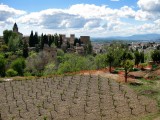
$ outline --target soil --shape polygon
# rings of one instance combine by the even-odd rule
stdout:
[[[154,113],[158,112],[157,104],[156,101],[142,96],[137,95],[133,90],[120,82],[124,81],[123,75],[118,75],[107,73],[103,71],[87,71],[76,75],[68,76],[61,76],[42,78],[33,79],[20,81],[15,81],[1,82],[0,85],[0,119],[5,120],[10,120],[14,118],[17,120],[43,120],[45,116],[49,120],[111,120],[121,120],[136,119],[142,116],[148,115],[150,113]],[[129,81],[133,81],[135,80],[129,77]]]

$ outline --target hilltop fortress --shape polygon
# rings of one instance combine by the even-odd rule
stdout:
[[[87,44],[91,44],[90,37],[91,36],[80,36],[80,38],[76,38],[75,35],[76,34],[70,34],[70,36],[68,37],[64,34],[59,34],[58,37],[59,35],[58,43],[61,42],[61,44],[58,48],[54,48],[54,49],[50,47],[49,46],[49,45],[45,43],[43,50],[45,51],[49,51],[50,54],[53,51],[54,54],[56,53],[54,52],[58,50],[56,49],[61,49],[65,52],[69,53],[73,53],[84,54],[85,52],[85,48],[89,45]],[[30,36],[23,36],[23,34],[19,32],[18,27],[19,26],[15,23],[13,26],[12,32],[13,32],[19,35],[20,37],[21,39],[22,37],[22,41],[25,41],[25,39],[28,43],[29,45],[29,40]],[[34,47],[29,47],[30,52],[31,51],[37,49]],[[3,44],[3,38],[0,38],[0,44]],[[46,35],[48,39],[49,42],[49,37],[52,35]],[[41,39],[39,35],[38,38],[40,38]],[[54,56],[56,56],[54,55],[52,55]]]

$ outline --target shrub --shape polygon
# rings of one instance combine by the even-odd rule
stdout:
[[[31,76],[33,75],[29,72],[25,72],[24,75],[25,76]]]
[[[16,60],[12,62],[11,67],[11,68],[19,73],[17,74],[23,76],[25,65],[25,60],[23,58],[20,58],[16,59]]]
[[[6,76],[9,77],[13,77],[17,75],[18,73],[18,72],[12,69],[8,69],[6,73]]]

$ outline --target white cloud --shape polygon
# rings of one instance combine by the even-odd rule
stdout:
[[[156,12],[160,12],[160,0],[139,0],[137,4],[138,4],[138,5],[143,11]]]
[[[121,35],[125,35],[132,34],[140,32],[149,31],[155,31],[156,24],[160,26],[160,20],[158,20],[160,16],[160,13],[156,12],[156,15],[151,12],[143,6],[146,4],[141,4],[143,0],[139,0],[138,4],[140,8],[139,10],[135,11],[133,7],[124,6],[118,9],[113,9],[106,6],[105,5],[99,6],[92,4],[79,4],[73,5],[66,9],[55,9],[55,8],[43,10],[42,11],[27,13],[24,11],[15,9],[10,7],[6,5],[0,5],[0,26],[4,26],[8,24],[12,23],[16,21],[18,23],[20,30],[24,33],[22,34],[29,33],[33,29],[34,31],[38,31],[40,33],[47,33],[54,34],[55,32],[62,33],[74,33],[80,35],[91,35],[96,36],[100,35],[102,36]],[[146,21],[148,20],[152,21],[153,20],[156,21],[152,24],[135,25],[137,21]],[[131,19],[135,22],[131,23],[127,23],[127,19]]]
[[[137,4],[139,7],[141,9],[136,12],[136,16],[135,19],[138,20],[154,20],[159,19],[160,15],[160,0],[139,0],[137,3]]]
[[[17,17],[26,13],[26,12],[21,10],[17,10],[13,8],[12,8],[7,5],[0,4],[0,21],[4,21],[12,17]]]
[[[101,26],[101,24],[102,24],[108,21],[114,21],[118,20],[118,15],[117,17],[118,11],[119,10],[113,10],[104,6],[100,6],[85,4],[79,4],[71,6],[69,9],[51,9],[45,10],[38,12],[34,12],[23,16],[17,19],[18,22],[24,24],[32,25],[37,26],[42,25],[44,28],[49,29],[53,29],[78,28],[93,28]]]
[[[134,18],[136,13],[131,7],[125,6],[121,8],[118,12],[119,16],[123,17]]]

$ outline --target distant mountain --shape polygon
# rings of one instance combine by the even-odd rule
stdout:
[[[118,40],[133,41],[160,41],[160,34],[140,34],[138,35],[134,35],[125,37],[119,36],[110,37],[100,38],[92,38],[91,40],[94,42],[106,42],[104,41],[108,42],[106,41]]]

